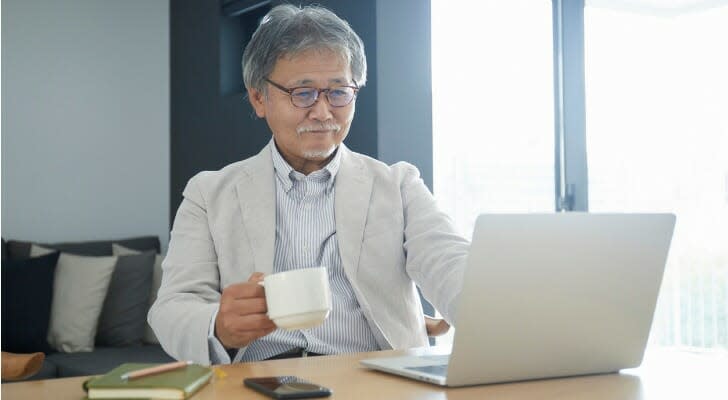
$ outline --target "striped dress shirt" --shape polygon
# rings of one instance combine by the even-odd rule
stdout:
[[[333,158],[325,167],[306,176],[296,171],[283,159],[276,146],[271,145],[275,173],[276,189],[276,215],[275,248],[273,273],[305,268],[323,266],[327,267],[332,296],[332,309],[329,316],[322,325],[314,328],[290,331],[278,329],[266,336],[254,341],[241,351],[233,361],[249,361],[262,360],[295,349],[301,348],[313,353],[328,354],[380,350],[376,340],[365,318],[344,271],[337,242],[334,208],[335,181],[341,160],[341,153],[337,152]],[[227,361],[227,354],[221,354],[219,342],[210,345],[212,363]]]

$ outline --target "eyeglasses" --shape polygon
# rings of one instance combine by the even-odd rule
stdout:
[[[286,93],[290,96],[292,104],[296,107],[301,108],[310,108],[315,104],[322,93],[324,94],[329,104],[333,107],[343,107],[351,103],[356,96],[359,88],[354,81],[354,86],[338,86],[330,88],[321,89],[309,87],[301,87],[287,88],[268,79],[264,78],[266,82]]]

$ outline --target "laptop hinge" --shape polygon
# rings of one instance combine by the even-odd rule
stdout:
[[[565,193],[562,193],[558,198],[557,211],[562,212],[569,211],[573,211],[574,207],[574,202],[575,184],[567,184],[565,188]]]

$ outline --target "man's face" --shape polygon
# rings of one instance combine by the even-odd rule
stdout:
[[[344,107],[332,107],[322,92],[317,101],[311,108],[299,108],[293,105],[288,94],[268,83],[267,96],[255,89],[248,90],[250,100],[258,117],[265,118],[272,132],[279,150],[284,157],[294,169],[308,173],[323,166],[327,160],[347,135],[354,115],[355,108],[354,101]],[[331,87],[353,85],[350,68],[346,61],[338,54],[327,50],[311,50],[289,58],[285,57],[278,60],[268,79],[289,89],[302,86],[322,89]]]

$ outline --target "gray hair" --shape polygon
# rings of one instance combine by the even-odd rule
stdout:
[[[265,92],[265,79],[273,70],[277,61],[283,57],[293,56],[309,50],[327,49],[342,55],[350,67],[353,79],[360,88],[366,84],[367,65],[362,41],[348,23],[329,10],[319,6],[308,6],[301,8],[288,4],[275,6],[264,16],[245,49],[242,61],[243,77],[245,86]]]

